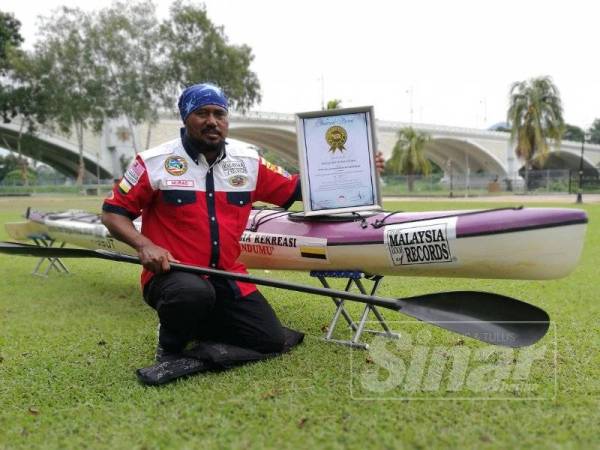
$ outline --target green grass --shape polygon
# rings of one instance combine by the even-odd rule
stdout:
[[[537,384],[533,400],[524,400],[530,395],[510,389],[499,392],[475,392],[465,387],[458,390],[408,391],[401,385],[379,394],[362,388],[359,380],[378,366],[369,353],[322,342],[322,327],[328,323],[334,307],[329,299],[267,288],[263,289],[284,324],[308,333],[304,344],[282,357],[221,373],[198,376],[159,388],[145,388],[136,381],[134,369],[150,364],[154,352],[156,321],[153,311],[140,300],[137,267],[97,260],[68,260],[71,275],[31,276],[35,259],[0,257],[0,449],[55,449],[108,448],[112,449],[201,448],[599,448],[600,397],[599,314],[597,291],[600,269],[600,205],[585,205],[590,220],[582,262],[567,279],[547,281],[528,281],[413,278],[385,278],[380,294],[393,297],[443,290],[474,289],[491,291],[520,298],[546,309],[557,326],[540,344],[548,348],[547,354],[533,366],[528,382]],[[47,211],[77,208],[99,211],[100,197],[36,196],[28,198],[0,199],[0,223],[17,220],[28,205]],[[394,325],[418,342],[472,350],[486,346],[420,323]],[[388,203],[387,209],[421,210],[490,207],[488,203],[458,202]],[[304,274],[279,272],[267,275],[303,283],[316,283]],[[392,346],[389,351],[404,359],[406,352]],[[388,319],[404,320],[388,312]],[[357,315],[361,306],[355,305],[351,309]],[[380,371],[380,379],[385,380],[387,371]],[[0,239],[8,238],[0,228]],[[356,399],[365,396],[375,397],[371,400]]]

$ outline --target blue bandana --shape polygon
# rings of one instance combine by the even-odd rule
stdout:
[[[206,105],[216,105],[228,110],[228,101],[222,90],[218,87],[208,83],[191,85],[183,91],[178,102],[178,106],[183,123],[192,112]]]

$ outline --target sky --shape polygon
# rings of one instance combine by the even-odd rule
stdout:
[[[498,3],[485,0],[395,0],[303,0],[299,1],[253,0],[205,0],[209,19],[222,27],[231,44],[249,44],[255,57],[251,67],[257,74],[261,85],[262,101],[252,109],[260,111],[291,113],[317,110],[330,99],[340,99],[344,107],[373,105],[377,119],[473,128],[485,128],[505,120],[510,87],[513,82],[548,74],[560,90],[566,122],[586,129],[600,114],[600,59],[597,55],[600,4],[590,0],[506,0]],[[0,11],[14,13],[21,22],[26,48],[31,48],[36,38],[36,16],[49,14],[54,8],[64,5],[95,9],[110,5],[108,0],[89,2],[65,0],[2,0]],[[170,1],[156,1],[159,17],[167,17]]]

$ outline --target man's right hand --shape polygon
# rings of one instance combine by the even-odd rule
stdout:
[[[169,262],[179,262],[166,249],[151,243],[138,247],[138,255],[144,268],[156,274],[164,273],[170,270],[170,266]]]

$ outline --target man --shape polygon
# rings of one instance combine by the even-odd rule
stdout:
[[[282,327],[272,308],[253,284],[212,277],[206,277],[169,270],[172,261],[242,273],[247,269],[238,260],[241,250],[239,240],[245,228],[254,201],[263,201],[287,208],[301,197],[299,178],[263,160],[255,150],[227,145],[228,123],[228,101],[220,88],[210,84],[198,84],[187,88],[181,95],[178,104],[182,122],[181,137],[139,154],[103,206],[102,221],[113,236],[136,249],[144,269],[141,276],[145,301],[156,310],[160,321],[159,339],[156,355],[158,363],[178,358],[189,340],[203,339],[232,345],[263,354],[280,353],[287,344],[300,342],[302,335]],[[141,234],[131,221],[142,214]],[[252,359],[242,354],[241,360]],[[379,157],[378,166],[383,164]]]

